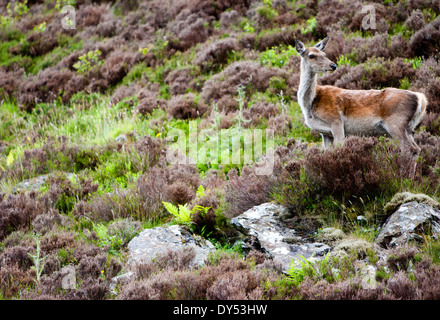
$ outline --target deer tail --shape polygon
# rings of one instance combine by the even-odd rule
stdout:
[[[421,122],[421,121],[426,113],[426,112],[428,101],[425,95],[425,94],[419,92],[415,92],[413,93],[417,95],[418,103],[417,108],[413,116],[408,125],[408,129],[410,129],[412,133],[413,132],[417,129]]]

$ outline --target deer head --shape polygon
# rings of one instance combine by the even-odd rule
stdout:
[[[306,67],[314,73],[319,73],[329,71],[333,71],[337,69],[337,65],[326,57],[326,55],[323,51],[330,37],[327,37],[321,41],[313,47],[307,47],[300,41],[296,39],[296,49],[301,57],[302,63],[304,63]]]

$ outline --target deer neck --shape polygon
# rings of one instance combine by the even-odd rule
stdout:
[[[312,105],[316,95],[317,75],[302,59],[301,64],[301,68],[300,81],[297,95],[299,104],[305,117],[311,116],[311,111]]]

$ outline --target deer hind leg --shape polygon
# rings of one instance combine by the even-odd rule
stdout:
[[[411,145],[409,149],[409,156],[411,159],[411,165],[410,172],[410,176],[412,179],[415,175],[416,170],[417,166],[417,160],[420,155],[421,151],[421,149],[416,143],[413,136],[412,132],[406,131],[406,134],[409,140]]]
[[[406,175],[410,178],[414,178],[416,169],[417,159],[419,155],[421,150],[419,146],[415,142],[413,137],[407,130],[397,126],[390,125],[387,126],[387,130],[391,137],[398,140],[400,144],[400,148],[402,153],[403,158],[403,162],[408,164],[406,168],[402,168],[402,174]]]

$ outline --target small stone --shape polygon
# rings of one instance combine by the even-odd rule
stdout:
[[[368,221],[365,216],[361,215],[360,215],[356,217],[357,222],[364,225],[368,223]]]
[[[128,141],[128,139],[126,135],[122,134],[119,135],[119,136],[115,138],[115,141],[118,142],[123,143]]]
[[[116,288],[117,285],[119,284],[128,282],[135,277],[135,273],[130,271],[117,276],[112,278],[110,284],[110,290],[113,295],[117,295]]]
[[[374,289],[377,287],[376,274],[377,268],[371,265],[363,265],[365,266],[361,267],[360,272],[359,272],[362,279],[361,285],[363,289]]]

